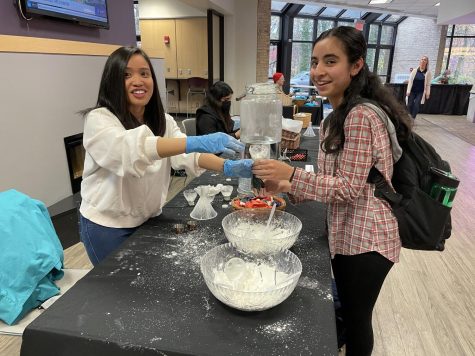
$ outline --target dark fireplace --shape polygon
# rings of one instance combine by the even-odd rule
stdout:
[[[79,192],[82,179],[83,167],[84,167],[85,151],[82,142],[83,138],[83,134],[81,133],[71,136],[65,137],[64,140],[68,164],[70,178],[72,190],[73,194]]]

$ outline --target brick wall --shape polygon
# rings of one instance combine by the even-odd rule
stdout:
[[[442,57],[439,51],[440,44],[445,42],[441,40],[441,36],[445,38],[447,26],[441,26],[437,25],[435,20],[412,17],[407,17],[398,27],[391,78],[391,82],[394,82],[394,78],[396,74],[404,74],[409,73],[409,68],[417,68],[421,56],[426,55],[429,59],[429,68],[433,75],[440,72]]]
[[[256,82],[267,82],[268,78],[269,53],[270,39],[271,4],[271,0],[258,0],[257,23],[257,47],[256,70]]]

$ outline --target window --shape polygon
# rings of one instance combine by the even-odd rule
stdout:
[[[284,9],[287,4],[287,2],[273,1],[271,1],[271,11],[281,12]]]
[[[310,72],[310,65],[312,49],[312,43],[293,43],[292,46],[291,72],[291,82],[293,77],[302,72]]]
[[[394,49],[395,35],[395,25],[385,25],[385,22],[374,23],[370,24],[367,34],[368,37],[367,42],[368,43],[367,58],[368,68],[378,75],[383,83],[389,82],[391,74],[391,68],[390,66],[392,59]]]
[[[320,16],[327,17],[336,17],[342,10],[343,9],[337,8],[333,8],[327,7],[320,15]]]
[[[375,56],[376,50],[375,48],[368,48],[367,50],[367,54],[366,61],[370,71],[374,71]]]
[[[275,44],[271,44],[269,50],[269,62],[268,77],[271,78],[276,71],[277,73],[277,68],[278,50],[278,46]]]
[[[402,17],[403,16],[395,15],[391,15],[389,18],[385,19],[385,22],[391,23],[398,22]]]
[[[446,42],[446,47],[444,53],[442,70],[449,69],[452,74],[454,83],[463,84],[475,84],[475,25],[451,25],[449,27]]]
[[[381,44],[392,45],[393,43],[394,31],[394,27],[392,26],[384,26],[383,24],[381,34],[381,38],[380,42]]]
[[[380,25],[372,24],[370,26],[368,40],[368,44],[376,44],[378,40],[379,26]]]
[[[293,35],[293,40],[296,41],[300,40],[307,41],[312,41],[313,39],[313,23],[314,23],[313,19],[307,18],[295,18],[294,20]]]
[[[355,19],[360,19],[365,12],[363,11],[357,10],[353,10],[349,9],[351,10],[346,10],[340,17],[340,18]]]
[[[308,15],[314,15],[318,13],[322,7],[320,6],[308,5],[306,5],[300,10],[299,14]]]
[[[380,76],[385,76],[388,74],[390,55],[390,50],[388,49],[380,49],[379,52],[378,62],[377,69],[377,74]]]
[[[454,36],[475,36],[475,25],[455,25]],[[451,27],[453,26],[449,26],[449,28]]]
[[[368,47],[366,60],[370,70],[377,74],[384,83],[390,78],[396,31],[398,25],[405,17],[386,13],[362,11],[358,9],[348,9],[336,7],[329,7],[322,3],[314,3],[306,5],[301,2],[296,3],[272,1],[271,6],[272,13],[270,34],[269,77],[276,71],[283,72],[287,79],[285,85],[309,85],[310,57],[314,40],[324,32],[338,26],[355,26],[355,21],[362,19],[366,22],[363,31]],[[450,55],[446,53],[446,59]],[[464,28],[462,31],[467,32]]]
[[[280,16],[271,16],[271,20],[270,37],[271,40],[279,40],[281,31],[280,30]]]
[[[353,26],[353,22],[345,21],[338,21],[337,26]]]
[[[334,21],[328,20],[318,20],[317,25],[317,37],[322,33],[325,31],[330,29],[334,27]]]

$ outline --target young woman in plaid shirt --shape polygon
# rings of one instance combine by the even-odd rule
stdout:
[[[328,204],[328,231],[333,270],[347,330],[346,339],[346,355],[370,355],[373,347],[372,311],[385,278],[394,263],[398,261],[401,246],[396,219],[387,201],[374,197],[374,185],[367,183],[368,174],[373,164],[383,175],[387,181],[391,181],[394,161],[401,153],[396,138],[403,141],[410,131],[412,123],[405,109],[381,83],[378,77],[371,72],[365,62],[366,54],[366,42],[361,32],[351,27],[344,26],[329,30],[321,34],[314,44],[313,49],[310,75],[320,94],[328,98],[334,110],[321,124],[317,173],[309,173],[276,160],[262,160],[254,163],[253,173],[265,181],[266,190],[270,193],[287,192],[294,201],[317,200]],[[363,102],[370,102],[384,110],[390,119],[387,128],[373,107],[362,105]],[[396,132],[390,137],[388,128]]]

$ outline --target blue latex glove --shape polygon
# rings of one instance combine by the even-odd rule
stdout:
[[[233,120],[234,124],[233,122],[233,131],[237,131],[236,130],[240,129],[240,119],[236,119],[238,120]]]
[[[252,171],[253,159],[243,159],[241,160],[226,160],[224,163],[224,175],[229,177],[250,178],[252,177]]]
[[[196,152],[205,153],[224,153],[228,156],[232,155],[236,152],[242,152],[244,149],[244,144],[238,141],[238,140],[231,136],[221,132],[200,136],[188,136],[186,140],[186,153]]]

